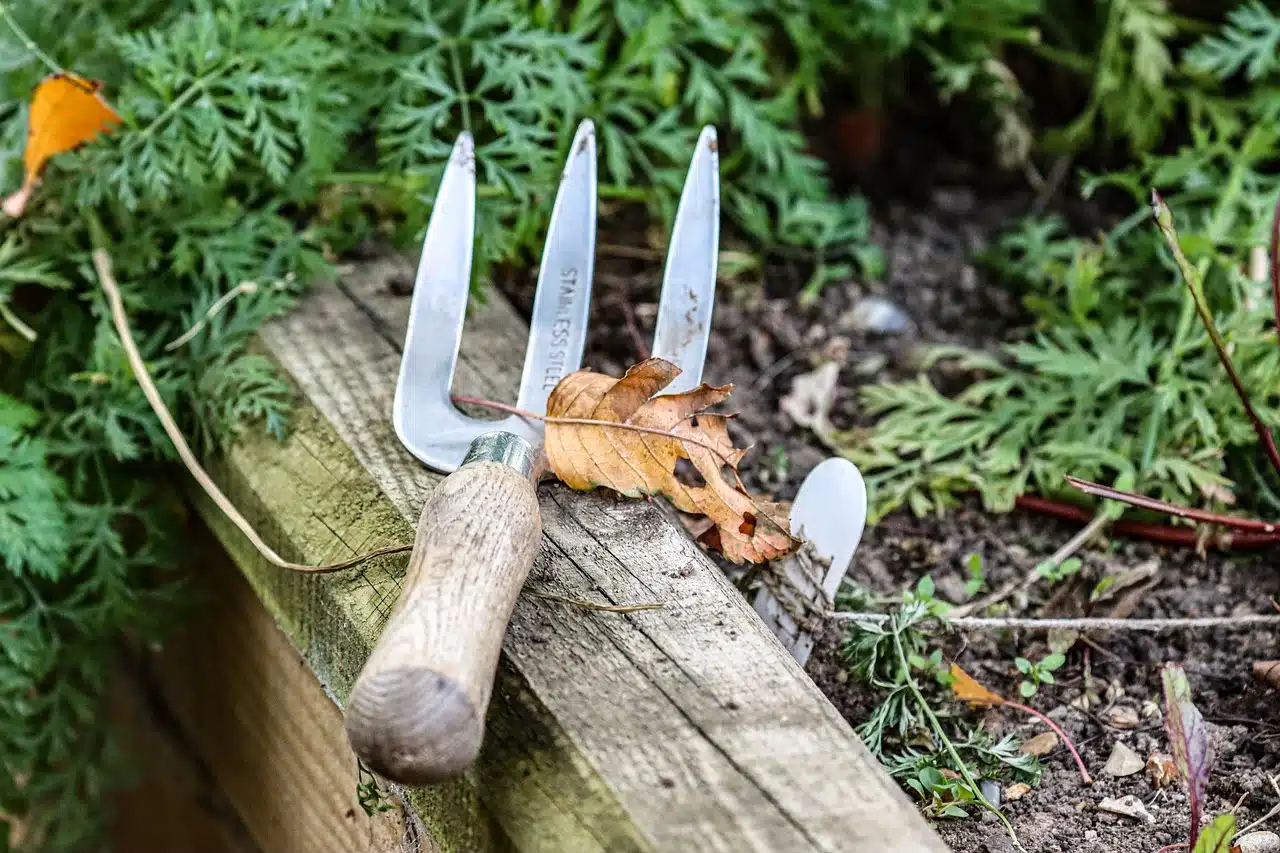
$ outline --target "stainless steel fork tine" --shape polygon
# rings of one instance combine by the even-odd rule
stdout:
[[[531,320],[531,328],[517,404],[518,408],[543,414],[551,391],[563,376],[580,368],[585,345],[592,287],[597,219],[597,166],[594,124],[588,119],[580,123],[564,167],[543,251]]]
[[[470,442],[469,418],[457,410],[450,399],[450,389],[462,336],[468,298],[474,239],[476,183],[474,142],[470,133],[462,132],[456,140],[435,199],[419,259],[392,410],[393,427],[401,441],[419,460],[438,470],[453,470]]]
[[[672,394],[693,389],[701,382],[714,305],[720,224],[718,143],[715,127],[707,126],[702,129],[688,170],[671,235],[659,304],[652,354],[676,364],[682,371],[662,393]]]

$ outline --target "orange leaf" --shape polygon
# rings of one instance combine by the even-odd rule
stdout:
[[[631,367],[621,379],[581,369],[562,378],[547,401],[546,452],[551,471],[569,487],[585,491],[602,486],[628,496],[664,495],[682,512],[706,516],[716,527],[701,534],[700,541],[717,548],[733,563],[770,561],[794,552],[802,542],[789,534],[789,519],[777,519],[777,507],[749,496],[737,476],[737,465],[747,451],[735,448],[727,432],[728,415],[707,414],[703,410],[726,399],[732,386],[714,387],[704,383],[688,392],[654,397],[681,372],[677,366],[657,357]],[[676,474],[680,460],[689,460],[698,475],[681,478]],[[607,422],[587,424],[562,422],[567,418]],[[627,428],[611,428],[605,424],[617,424]],[[731,473],[735,484],[724,478]]]
[[[956,664],[952,663],[951,668],[951,674],[954,679],[951,686],[956,698],[974,705],[985,705],[992,706],[1005,704],[1006,699],[986,689]]]
[[[3,211],[14,218],[21,215],[45,165],[51,157],[73,149],[91,140],[122,119],[101,96],[102,82],[89,80],[69,72],[60,72],[48,76],[37,85],[32,97],[24,157],[25,176],[22,188],[3,200]]]

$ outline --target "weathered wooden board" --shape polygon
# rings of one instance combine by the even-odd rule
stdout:
[[[211,779],[261,853],[394,853],[405,849],[430,853],[437,849],[400,807],[368,815],[359,805],[357,762],[344,734],[341,712],[315,679],[296,650],[208,531],[191,531],[192,552],[201,556],[190,573],[189,586],[201,597],[197,614],[164,647],[141,658],[139,664],[178,741],[197,755]]]
[[[136,761],[137,779],[111,798],[111,840],[113,853],[154,853],[158,851],[183,851],[187,853],[262,853],[212,777],[204,760],[176,728],[132,660],[125,660],[118,667],[113,680],[109,715],[131,759]]]
[[[448,786],[405,793],[443,850],[600,851],[878,851],[943,851],[945,847],[857,739],[851,729],[706,555],[653,505],[544,484],[539,491],[545,531],[535,568],[508,630],[482,758],[473,772]],[[386,259],[354,269],[338,286],[320,286],[298,309],[264,330],[262,340],[302,392],[291,434],[284,442],[248,436],[216,466],[215,476],[286,559],[329,563],[384,545],[408,542],[425,496],[439,477],[414,461],[392,434],[390,411],[408,302],[387,285],[413,272],[405,259]],[[338,575],[308,576],[283,572],[262,561],[208,503],[200,501],[205,517],[327,690],[341,704],[397,595],[405,559],[390,558]],[[455,382],[457,393],[511,402],[518,384],[526,329],[509,305],[492,297],[471,309]],[[536,591],[613,603],[663,602],[663,609],[623,615],[592,612],[540,598]]]

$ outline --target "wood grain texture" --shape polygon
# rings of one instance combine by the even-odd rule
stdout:
[[[141,676],[132,660],[124,659],[113,676],[110,710],[111,721],[121,735],[121,745],[135,765],[137,774],[133,784],[112,797],[112,853],[155,853],[159,851],[183,851],[187,853],[262,853],[212,777],[206,762],[176,728],[166,708],[159,707],[150,684]]]
[[[401,807],[367,816],[359,804],[357,763],[343,731],[341,711],[327,695],[236,568],[208,532],[191,531],[192,552],[205,555],[187,581],[200,598],[195,616],[163,649],[147,655],[141,663],[182,742],[195,752],[261,853],[434,853],[436,847]],[[154,849],[189,849],[181,845]]]
[[[368,767],[391,780],[406,784],[434,784],[459,775],[473,763],[479,751],[498,658],[510,615],[527,577],[543,531],[534,486],[526,476],[498,462],[484,461],[466,465],[446,477],[425,501],[401,595],[351,693],[345,709],[347,733],[352,746]]]
[[[405,792],[444,850],[599,851],[760,851],[944,851],[945,847],[857,739],[852,730],[717,568],[654,505],[547,484],[538,489],[544,532],[526,590],[611,603],[663,602],[663,609],[623,615],[591,612],[526,593],[517,600],[504,641],[483,749],[473,771],[445,786]],[[412,272],[412,263],[398,259],[371,263],[346,276],[340,287],[319,287],[299,308],[263,331],[265,346],[303,393],[291,435],[283,442],[248,436],[218,465],[217,476],[237,503],[288,559],[325,562],[408,539],[425,499],[439,479],[403,450],[391,430],[390,412],[408,298],[391,294],[388,282]],[[390,558],[341,576],[292,576],[266,564],[205,504],[205,515],[324,685],[343,703],[400,592],[405,560]],[[525,335],[511,308],[493,295],[470,309],[454,386],[457,393],[510,402],[518,385]]]

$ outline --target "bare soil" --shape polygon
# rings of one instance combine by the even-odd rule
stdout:
[[[754,447],[741,468],[749,488],[789,501],[808,471],[830,453],[810,432],[795,425],[778,407],[795,377],[832,358],[842,365],[832,419],[837,428],[871,424],[857,405],[855,389],[867,381],[913,375],[916,344],[946,341],[991,348],[1022,333],[1018,298],[988,278],[974,258],[1010,218],[1024,214],[1031,200],[1024,194],[984,200],[962,186],[931,190],[923,203],[879,208],[873,238],[886,250],[887,272],[878,283],[856,279],[829,285],[812,305],[797,301],[808,271],[785,264],[769,268],[760,281],[721,281],[705,379],[736,386],[728,406],[741,413],[734,427],[737,445]],[[1206,807],[1211,815],[1233,808],[1243,826],[1276,805],[1277,795],[1266,778],[1280,774],[1280,695],[1251,678],[1252,661],[1280,658],[1280,631],[1217,631],[1158,633],[1100,632],[1073,648],[1055,686],[1046,686],[1029,702],[1058,722],[1078,745],[1096,783],[1087,788],[1061,745],[1044,759],[1047,769],[1039,786],[1004,808],[1026,850],[1036,852],[1150,851],[1186,839],[1188,804],[1182,785],[1155,788],[1144,773],[1113,780],[1101,771],[1116,741],[1122,741],[1143,758],[1169,749],[1160,719],[1151,713],[1160,700],[1160,666],[1169,660],[1183,665],[1219,753]],[[1077,526],[1025,511],[994,518],[973,504],[940,518],[915,518],[901,511],[866,531],[849,578],[880,595],[895,595],[930,573],[941,595],[959,604],[964,596],[964,561],[971,552],[983,555],[989,590],[1023,576],[1076,532]],[[1273,553],[1198,556],[1194,550],[1109,538],[1083,549],[1084,570],[1077,579],[1052,587],[1042,583],[1008,602],[1011,615],[1079,615],[1097,578],[1155,561],[1152,581],[1103,610],[1140,618],[1269,612],[1271,597],[1280,598],[1280,572]],[[602,209],[602,234],[587,365],[615,376],[647,354],[664,258],[620,217]],[[1044,634],[1007,631],[999,633],[967,632],[948,641],[946,652],[991,689],[1016,697],[1019,678],[1013,662],[1016,655],[1037,659],[1046,653]],[[876,700],[848,679],[840,651],[841,634],[835,629],[823,638],[808,667],[813,678],[856,727]],[[1005,829],[989,818],[941,821],[938,831],[956,853],[1011,850]],[[886,297],[908,313],[912,328],[899,334],[870,334],[855,327],[850,309],[869,294]],[[1155,819],[1152,825],[1098,811],[1100,800],[1127,794],[1139,796]],[[989,728],[1026,738],[1045,730],[1043,724],[1006,709],[986,714]],[[527,312],[532,294],[532,272],[507,275],[500,288]],[[1087,711],[1071,706],[1087,688],[1099,696]],[[1122,728],[1125,708],[1137,713],[1137,725]]]

